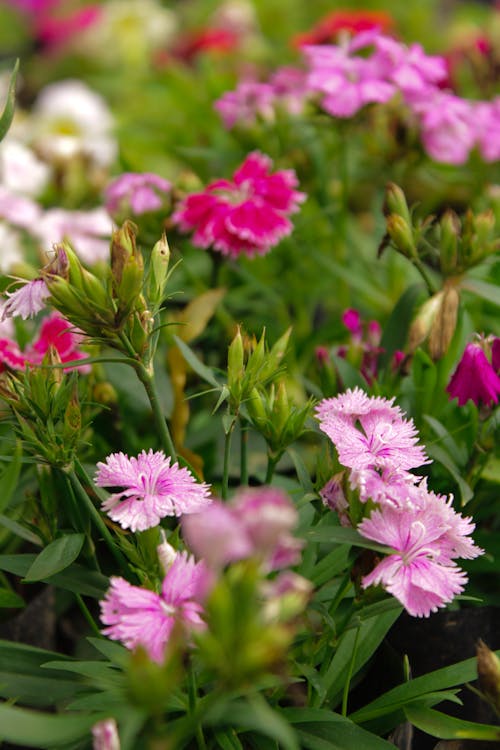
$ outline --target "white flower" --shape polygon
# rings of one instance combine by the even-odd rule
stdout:
[[[10,272],[15,264],[23,261],[23,251],[19,234],[5,223],[0,220],[0,246],[1,250],[0,257],[0,273],[5,274]]]
[[[31,197],[37,197],[43,191],[50,177],[50,167],[39,159],[31,149],[17,140],[9,137],[0,144],[0,181],[9,191]]]
[[[32,121],[33,133],[33,142],[48,159],[69,159],[81,154],[103,167],[110,165],[116,157],[117,145],[112,133],[113,119],[105,101],[99,94],[88,88],[86,84],[78,80],[69,79],[46,86],[42,91],[34,104]]]

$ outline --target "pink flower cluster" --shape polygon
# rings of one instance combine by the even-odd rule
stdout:
[[[171,183],[158,175],[151,173],[132,173],[128,172],[122,174],[113,180],[107,187],[105,191],[105,207],[110,216],[116,217],[125,214],[138,216],[148,212],[156,211],[164,206],[166,196],[170,193]]]
[[[85,359],[89,356],[78,348],[81,343],[82,337],[72,328],[71,324],[57,313],[53,313],[43,319],[38,336],[27,348],[22,351],[14,340],[9,337],[0,337],[0,371],[7,367],[16,370],[24,370],[27,365],[40,365],[51,346],[56,350],[62,363]],[[82,373],[88,373],[91,365],[82,365],[75,368]],[[71,370],[72,366],[64,369]]]
[[[164,658],[166,646],[175,625],[179,624],[188,632],[203,629],[203,602],[212,584],[212,576],[202,561],[197,563],[186,552],[177,554],[163,581],[160,594],[131,584],[121,577],[114,577],[110,579],[111,586],[101,604],[101,620],[106,627],[102,632],[111,639],[120,641],[130,650],[142,645],[152,660],[161,664]]]
[[[291,233],[292,225],[288,216],[297,211],[300,203],[305,199],[305,195],[295,189],[298,183],[294,170],[270,171],[272,166],[270,158],[258,152],[252,152],[235,172],[232,180],[219,179],[209,184],[203,192],[190,194],[179,206],[171,218],[183,232],[195,231],[192,240],[195,245],[202,248],[212,247],[223,254],[234,258],[242,254],[249,256],[265,254],[284,237]]]
[[[307,72],[296,68],[279,70],[266,82],[241,82],[235,90],[223,95],[214,105],[228,130],[238,124],[251,125],[258,118],[274,121],[277,108],[295,115],[302,113],[307,102],[319,98],[321,107],[334,117],[351,118],[366,105],[372,103],[386,103],[398,93],[411,112],[420,131],[424,148],[431,158],[439,162],[458,165],[466,163],[472,150],[477,148],[485,162],[494,162],[500,159],[500,97],[489,101],[473,101],[461,98],[445,88],[449,79],[447,62],[444,57],[427,55],[419,44],[405,45],[373,27],[359,31],[335,44],[306,44],[300,47],[307,65]]]
[[[186,468],[180,468],[177,463],[172,464],[162,451],[143,451],[136,457],[130,458],[122,452],[110,454],[105,461],[98,463],[95,481],[98,486],[121,488],[119,492],[114,492],[103,504],[102,509],[106,511],[112,520],[120,524],[123,528],[136,532],[157,526],[162,518],[198,512],[211,503],[209,486],[204,483],[198,483]]]
[[[429,461],[420,445],[413,421],[405,419],[400,409],[390,400],[380,397],[371,397],[357,388],[321,402],[317,407],[320,429],[328,435],[336,447],[340,463],[348,468],[351,488],[357,491],[361,501],[375,503],[377,507],[356,527],[362,535],[391,548],[392,552],[378,564],[362,581],[364,587],[380,584],[401,602],[412,616],[427,616],[450,601],[463,590],[468,577],[453,561],[460,557],[470,559],[482,554],[482,550],[475,546],[470,537],[475,525],[452,509],[452,499],[431,492],[427,487],[426,480],[410,471]],[[333,491],[325,487],[324,494],[328,498]],[[338,495],[337,481],[333,490]],[[345,517],[348,509],[341,507]]]
[[[468,343],[446,389],[452,399],[457,397],[459,406],[463,406],[468,400],[472,400],[478,407],[480,403],[487,405],[497,404],[500,393],[500,338],[481,338],[477,341]],[[488,360],[487,351],[490,356]]]
[[[269,487],[241,491],[230,503],[215,501],[203,512],[194,514],[183,519],[183,527],[184,535],[191,549],[211,567],[217,569],[235,561],[255,556],[261,560],[266,570],[276,570],[295,564],[299,561],[302,542],[293,536],[292,532],[298,521],[297,512],[290,500],[281,490]]]

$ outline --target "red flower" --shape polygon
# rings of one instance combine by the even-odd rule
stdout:
[[[394,28],[394,20],[389,13],[382,11],[356,10],[336,10],[322,18],[311,30],[295,36],[292,40],[293,47],[301,47],[305,45],[324,44],[333,42],[340,32],[347,31],[354,35],[360,32],[375,29],[388,33]]]

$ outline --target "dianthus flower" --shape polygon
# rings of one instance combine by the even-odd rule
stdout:
[[[27,282],[13,292],[6,292],[8,299],[3,306],[1,318],[3,320],[9,317],[14,317],[19,316],[24,320],[35,315],[45,307],[45,301],[50,295],[44,280],[39,278]]]
[[[376,32],[367,31],[359,34],[345,44],[335,46],[331,45],[305,46],[302,50],[309,64],[310,70],[308,78],[308,85],[311,91],[316,91],[322,94],[321,107],[332,116],[345,118],[353,116],[365,105],[372,102],[386,103],[396,92],[395,84],[387,80],[384,68],[380,66],[376,53],[364,58],[356,53],[373,46],[378,36]]]
[[[477,143],[482,157],[486,162],[491,163],[500,160],[500,97],[497,97],[490,102],[477,102],[472,105],[472,115],[475,126]]]
[[[214,103],[214,108],[219,114],[226,129],[230,130],[237,124],[248,126],[255,123],[258,118],[273,121],[275,116],[274,105],[275,94],[273,88],[270,84],[256,81],[242,81],[237,86],[235,90],[226,92]]]
[[[143,451],[136,457],[130,458],[122,452],[110,454],[105,461],[97,463],[96,484],[102,487],[122,487],[121,491],[113,493],[104,503],[102,507],[112,519],[126,529],[130,529],[134,532],[141,531],[158,525],[161,519],[167,516],[179,516],[199,511],[211,503],[208,484],[198,483],[186,468],[180,468],[177,463],[171,465],[170,460],[163,451],[150,452]]]
[[[193,514],[183,520],[183,530],[190,547],[198,556],[203,558],[211,567],[218,568],[235,561],[252,557],[260,558],[267,570],[275,570],[298,563],[302,542],[291,534],[297,522],[297,513],[289,498],[282,491],[269,487],[262,488],[242,491],[229,503],[214,501],[210,507],[198,514]]]
[[[472,342],[467,344],[461,359],[446,389],[452,399],[457,397],[459,406],[463,406],[468,400],[472,400],[477,406],[481,403],[489,405],[498,403],[498,397],[500,393],[500,378],[487,357],[480,342]]]
[[[436,88],[429,88],[426,92],[418,95],[408,101],[411,108],[417,115],[420,122],[422,142],[427,153],[437,162],[458,165],[464,164],[468,159],[470,153],[476,142],[476,125],[474,121],[473,107],[470,102],[448,92],[441,91]]]
[[[164,205],[165,197],[171,190],[171,182],[153,173],[135,173],[127,172],[117,177],[108,185],[105,191],[105,208],[111,216],[126,214],[139,215],[158,210]]]
[[[417,445],[417,432],[412,420],[405,420],[400,409],[392,404],[395,399],[371,398],[357,388],[333,398],[324,400],[317,406],[317,415],[320,421],[320,429],[328,435],[336,447],[340,463],[353,470],[374,469],[379,471],[408,470],[419,466],[427,461],[424,449]]]
[[[258,152],[250,153],[244,162],[234,174],[232,181],[220,179],[210,183],[204,191],[188,196],[172,216],[182,231],[194,231],[193,242],[198,247],[207,248],[211,246],[222,254],[233,257],[245,254],[250,257],[265,254],[284,237],[291,233],[293,227],[287,215],[297,211],[300,203],[305,199],[305,195],[297,191],[297,179],[294,170],[282,170],[270,173],[272,163],[270,158]]]
[[[111,586],[101,604],[101,620],[107,627],[101,632],[110,638],[122,642],[129,650],[141,645],[153,661],[163,663],[166,646],[176,622],[181,624],[188,632],[203,629],[204,623],[202,619],[203,609],[202,603],[211,585],[212,577],[202,560],[197,563],[185,552],[177,554],[163,581],[160,594],[132,585],[122,578],[113,576],[110,580]]]
[[[462,591],[467,581],[467,575],[452,561],[456,557],[473,558],[483,553],[467,536],[474,528],[474,524],[468,518],[463,518],[451,508],[451,499],[447,504],[441,496],[429,493],[425,504],[421,509],[395,508],[387,505],[372,512],[369,518],[363,519],[357,530],[364,536],[388,546],[395,551],[380,562],[362,581],[364,587],[380,584],[401,602],[411,616],[427,616],[449,602]]]

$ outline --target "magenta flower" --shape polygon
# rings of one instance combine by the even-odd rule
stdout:
[[[88,354],[78,349],[82,341],[82,337],[69,322],[57,313],[53,313],[47,317],[43,319],[38,337],[32,343],[24,352],[27,361],[31,364],[41,364],[50,346],[55,348],[60,358],[62,363],[89,358]],[[81,373],[88,373],[91,369],[91,365],[82,365],[74,368]],[[65,368],[66,372],[73,368]]]
[[[481,403],[489,405],[498,403],[498,397],[500,393],[500,379],[490,363],[480,343],[468,343],[446,389],[452,399],[457,397],[459,406],[463,406],[468,400],[472,400],[477,406]]]
[[[139,215],[158,210],[164,205],[166,196],[170,193],[171,183],[158,175],[151,173],[133,173],[129,172],[121,175],[113,180],[107,187],[105,191],[105,208],[111,216],[126,214]]]
[[[40,278],[35,279],[27,282],[13,292],[6,292],[6,295],[9,299],[3,304],[1,319],[5,320],[6,318],[19,316],[24,320],[35,315],[45,307],[45,301],[51,295],[44,280]]]
[[[122,642],[129,650],[141,645],[153,661],[163,663],[166,646],[176,623],[180,623],[187,632],[204,628],[202,603],[208,592],[212,581],[212,577],[202,560],[197,563],[185,553],[178,553],[172,565],[165,576],[160,594],[132,585],[122,578],[113,576],[110,580],[111,586],[101,604],[101,620],[107,627],[101,632],[110,638]]]
[[[194,514],[183,519],[183,530],[188,544],[198,557],[203,558],[212,568],[219,568],[231,562],[252,557],[260,558],[267,570],[274,570],[296,564],[300,558],[302,542],[291,534],[298,520],[297,513],[289,498],[282,491],[269,487],[241,491],[230,503],[214,501],[210,507],[198,514]]]
[[[328,435],[336,447],[340,463],[353,470],[374,469],[379,471],[408,470],[428,462],[423,448],[417,445],[417,435],[413,420],[404,420],[400,408],[393,406],[393,399],[389,401],[383,398],[371,398],[358,389],[349,390],[337,397],[321,401],[317,408],[317,415],[320,421],[320,429]]]
[[[27,362],[26,358],[16,342],[8,338],[0,338],[0,372],[3,372],[7,368],[15,370],[24,370]]]
[[[388,80],[383,66],[381,67],[376,51],[366,57],[356,54],[361,51],[374,46],[379,35],[377,31],[372,30],[359,33],[344,45],[319,45],[303,46],[302,51],[306,56],[309,66],[308,86],[311,91],[316,91],[322,94],[321,105],[323,109],[333,116],[345,118],[353,116],[366,104],[374,102],[387,102],[396,92],[396,86]]]
[[[250,257],[265,254],[284,237],[291,233],[292,225],[288,216],[298,210],[298,205],[305,199],[305,195],[297,191],[297,179],[294,170],[282,170],[271,174],[272,163],[268,156],[253,151],[235,173],[232,181],[221,179],[209,184],[204,192],[189,195],[181,204],[173,215],[173,219],[182,231],[194,231],[193,242],[198,247],[207,248],[211,246],[222,254],[233,257],[245,254]]]
[[[429,156],[437,162],[458,165],[466,163],[476,141],[476,125],[474,121],[473,107],[470,102],[447,92],[443,92],[435,88],[431,88],[408,102],[419,118],[423,145]]]
[[[104,503],[102,507],[112,519],[126,529],[130,529],[134,532],[141,531],[158,525],[161,519],[167,516],[180,516],[184,514],[196,513],[211,503],[209,485],[202,483],[198,483],[186,468],[179,468],[178,463],[170,464],[170,459],[161,451],[143,451],[136,457],[130,458],[123,453],[115,453],[108,456],[105,462],[98,462],[95,482],[100,487],[122,487],[121,491],[113,493]]]
[[[387,556],[362,581],[364,587],[381,584],[386,590],[398,599],[412,616],[425,617],[450,601],[462,591],[467,581],[467,575],[453,562],[453,558],[460,556],[471,558],[483,553],[466,537],[474,528],[474,524],[455,513],[442,497],[429,493],[427,505],[418,511],[386,506],[372,512],[370,517],[363,520],[358,529],[362,535],[392,548],[395,552]]]

